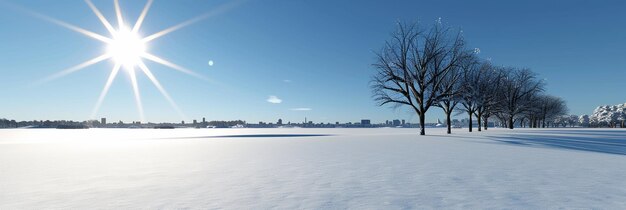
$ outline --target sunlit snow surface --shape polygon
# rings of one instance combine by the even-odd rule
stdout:
[[[142,129],[99,129],[77,130],[35,129],[0,130],[0,209],[118,209],[189,208],[264,209],[268,208],[291,209],[345,209],[459,208],[470,209],[499,208],[548,209],[563,208],[626,209],[626,129],[517,129],[513,130],[495,129],[480,133],[456,129],[454,135],[444,135],[444,129],[428,129],[429,136],[417,136],[418,129],[184,129],[164,130]]]

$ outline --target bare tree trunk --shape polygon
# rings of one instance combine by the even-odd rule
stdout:
[[[484,130],[487,131],[488,127],[488,117],[484,117],[484,121],[483,126],[484,124]]]
[[[481,122],[482,124],[481,120],[482,114],[480,111],[475,112],[477,113],[476,118],[477,116],[477,128],[480,133],[481,130]]]
[[[508,127],[509,129],[513,129],[514,127],[513,120],[513,116],[510,116],[508,120]]]
[[[468,125],[469,129],[469,132],[472,132],[472,125],[473,127],[472,118],[472,113],[469,113],[469,127]]]
[[[447,112],[449,113],[446,113],[446,118],[447,130],[447,134],[451,134],[451,112]]]
[[[419,115],[420,125],[420,135],[425,135],[425,114],[423,113]]]

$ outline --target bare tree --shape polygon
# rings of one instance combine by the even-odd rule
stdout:
[[[528,69],[520,69],[510,68],[503,71],[502,95],[502,102],[499,106],[499,111],[505,116],[507,120],[506,124],[509,129],[513,129],[514,123],[518,116],[525,112],[532,104],[533,95],[543,91],[544,82],[540,80],[537,80],[535,73]]]
[[[579,125],[578,121],[579,117],[578,115],[569,115],[567,119],[568,123],[571,126],[569,127],[574,127],[579,126]]]
[[[420,30],[416,24],[399,24],[398,30],[392,34],[391,41],[387,42],[381,52],[377,54],[378,60],[373,65],[377,71],[373,78],[371,87],[373,91],[374,98],[380,105],[391,104],[395,107],[408,106],[413,109],[419,117],[420,123],[420,135],[425,135],[425,115],[429,108],[437,103],[443,98],[449,96],[449,90],[440,90],[440,88],[453,88],[449,87],[442,87],[441,82],[469,54],[465,48],[465,43],[460,33],[452,34],[450,29],[442,26],[439,21],[427,32]]]
[[[461,82],[462,84],[462,89],[460,94],[462,99],[461,103],[462,107],[458,110],[462,113],[464,112],[468,114],[469,118],[469,132],[472,132],[473,126],[473,121],[472,119],[478,108],[478,98],[482,96],[480,96],[479,84],[482,79],[482,73],[481,69],[483,64],[477,61],[473,62],[469,62],[463,65],[464,70]]]
[[[487,120],[489,115],[488,113],[496,110],[496,105],[500,104],[501,94],[499,91],[502,83],[502,69],[494,66],[487,62],[484,62],[479,69],[480,78],[478,80],[476,85],[477,97],[475,97],[476,103],[476,110],[474,113],[477,119],[478,125],[478,131],[481,131],[481,125],[482,119],[486,114],[484,125],[486,131],[487,127]]]
[[[452,113],[460,102],[462,101],[463,85],[462,79],[463,79],[465,71],[467,71],[469,67],[473,65],[477,62],[477,58],[474,56],[467,56],[456,68],[452,68],[448,74],[444,77],[442,79],[440,83],[439,94],[442,96],[439,100],[434,106],[440,107],[444,112],[446,116],[447,134],[451,134],[451,123],[452,125],[451,117]]]
[[[547,95],[543,95],[539,99],[541,103],[540,110],[540,118],[542,122],[541,127],[546,128],[544,127],[549,127],[548,123],[553,122],[554,124],[556,118],[560,117],[567,114],[568,110],[567,106],[564,100],[558,97],[554,96]]]
[[[543,115],[542,113],[544,104],[544,100],[542,99],[546,96],[542,95],[536,94],[530,102],[529,107],[524,111],[523,115],[525,119],[528,119],[528,126],[531,128],[536,128],[538,127]]]
[[[492,115],[496,115],[499,111],[499,105],[504,101],[504,95],[502,90],[504,73],[502,72],[504,71],[502,67],[496,67],[492,65],[489,65],[489,71],[485,72],[488,76],[483,79],[481,83],[484,87],[483,88],[483,93],[484,95],[477,111],[478,115],[482,117],[484,130],[488,130],[489,119]]]

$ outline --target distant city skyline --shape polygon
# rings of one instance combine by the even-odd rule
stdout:
[[[368,84],[373,73],[374,52],[379,50],[400,21],[410,22],[418,20],[425,28],[440,17],[446,25],[462,29],[470,47],[480,49],[480,57],[491,60],[494,64],[530,68],[546,80],[548,93],[565,99],[572,115],[591,114],[596,106],[624,103],[623,84],[626,77],[626,60],[622,58],[626,47],[626,28],[621,27],[626,17],[620,10],[626,6],[626,2],[614,1],[593,2],[577,0],[566,3],[537,1],[507,2],[475,1],[471,2],[459,1],[419,2],[411,1],[371,1],[347,2],[325,1],[303,2],[283,0],[270,2],[258,1],[200,1],[163,1],[155,0],[139,33],[148,35],[177,24],[215,11],[229,4],[233,6],[163,37],[147,46],[149,50],[201,75],[210,81],[198,79],[157,65],[153,62],[146,62],[184,114],[180,116],[147,78],[138,77],[137,81],[141,94],[146,122],[174,122],[200,120],[237,120],[274,122],[279,118],[286,122],[300,122],[305,118],[317,122],[355,122],[369,118],[372,123],[404,118],[407,122],[416,122],[418,117],[408,110],[375,106]],[[0,21],[4,29],[0,36],[1,89],[0,118],[20,120],[100,120],[105,117],[111,122],[142,121],[135,104],[130,78],[121,76],[114,82],[97,115],[90,116],[114,63],[106,60],[69,76],[41,84],[37,81],[105,52],[106,46],[78,33],[40,19],[18,8],[24,8],[102,34],[108,33],[89,6],[82,1],[52,2],[30,1],[1,1],[0,6]],[[140,15],[146,1],[119,1],[124,15],[134,22]],[[93,0],[104,16],[114,23],[116,17],[112,0]],[[444,118],[439,108],[433,107],[427,114],[427,123]],[[454,118],[463,119],[463,114]]]
[[[409,128],[418,128],[420,123],[412,123],[402,119],[387,120],[383,122],[373,122],[369,119],[361,119],[360,121],[332,122],[317,122],[304,120],[300,122],[290,122],[292,121],[283,122],[282,119],[278,119],[274,122],[266,122],[262,121],[256,122],[252,122],[244,120],[217,120],[207,121],[205,117],[200,121],[195,119],[190,122],[183,121],[177,122],[162,122],[120,121],[108,121],[106,117],[99,120],[71,121],[73,120],[45,120],[19,121],[0,118],[0,128],[47,128],[70,129],[105,128],[160,128],[164,129],[183,128],[291,128],[299,127],[302,128],[377,128],[386,127]],[[467,126],[469,121],[465,118],[460,120],[454,119],[451,124],[457,127]],[[436,122],[426,122],[427,126],[443,127],[439,120]],[[496,125],[491,122],[490,127]]]

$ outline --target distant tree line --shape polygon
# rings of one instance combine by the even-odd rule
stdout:
[[[622,128],[626,128],[625,122],[626,120],[626,103],[622,104],[600,106],[596,108],[591,116],[587,117],[587,121],[590,127],[610,127],[615,128],[619,127]]]
[[[555,126],[555,120],[568,113],[568,109],[564,100],[544,93],[545,82],[537,77],[536,73],[527,68],[510,67],[493,65],[490,61],[478,57],[479,50],[468,48],[461,32],[453,30],[438,21],[428,29],[420,28],[418,24],[398,24],[398,29],[391,34],[391,38],[376,55],[377,59],[373,66],[377,70],[370,83],[374,99],[380,106],[388,104],[395,108],[403,106],[412,109],[419,118],[420,126],[420,135],[425,135],[425,115],[431,107],[440,107],[446,115],[447,133],[451,134],[451,116],[453,112],[467,114],[470,120],[469,131],[472,132],[472,118],[476,118],[478,125],[478,131],[486,130],[489,119],[496,119],[500,126],[512,129],[516,126],[537,128]]]
[[[2,118],[1,120],[0,118],[0,128],[15,128],[20,127],[18,122],[14,120],[10,120]]]
[[[48,120],[44,120],[36,121],[38,120],[28,121],[22,121],[10,120],[2,118],[0,121],[0,128],[19,128],[24,127],[47,128],[86,128],[86,122],[82,122],[67,120],[53,120],[55,121]]]
[[[143,127],[147,128],[152,127],[172,127],[180,126],[180,124],[172,123],[150,123],[150,122],[142,124],[139,122],[125,123],[121,121],[107,124],[101,124],[100,121],[94,120],[90,120],[79,122],[80,121],[62,120],[47,120],[19,121],[0,118],[0,128],[53,128],[68,129],[96,127],[118,128],[139,127]],[[230,121],[211,121],[203,123],[189,124],[189,126],[195,126],[199,128],[201,127],[212,126],[220,128],[227,128],[239,125],[244,125],[247,123],[242,120],[232,120]]]
[[[241,120],[234,120],[230,121],[211,121],[207,122],[208,127],[209,126],[213,126],[219,128],[227,128],[232,127],[238,125],[245,125],[246,123],[245,121]]]

